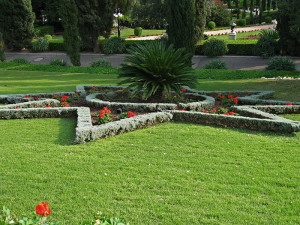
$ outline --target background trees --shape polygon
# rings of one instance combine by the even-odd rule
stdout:
[[[170,43],[174,44],[175,48],[185,48],[187,52],[194,54],[195,48],[195,17],[196,13],[195,6],[195,0],[167,0],[168,9],[167,22],[168,23],[167,32]]]
[[[66,51],[73,65],[78,66],[80,66],[80,40],[78,26],[78,12],[76,4],[74,0],[61,0],[60,10],[60,14],[62,18],[62,22],[64,29],[64,34],[63,34]]]
[[[300,1],[298,0],[280,0],[278,3],[278,9],[279,7],[278,16],[278,23],[277,28],[279,32],[280,40],[279,42],[282,54],[296,55],[300,56],[300,16],[299,12],[300,6]]]
[[[0,31],[3,35],[4,41],[7,47],[16,50],[20,50],[25,47],[29,47],[31,45],[31,41],[34,35],[34,29],[33,25],[35,16],[32,11],[31,0],[22,0],[14,1],[0,0],[0,7],[1,11],[0,16]]]

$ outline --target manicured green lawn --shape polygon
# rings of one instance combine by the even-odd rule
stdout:
[[[60,221],[65,225],[77,225],[80,221],[93,218],[94,213],[100,210],[109,216],[121,217],[132,224],[181,224],[299,224],[299,169],[300,165],[299,154],[300,133],[292,134],[281,134],[180,123],[168,123],[122,135],[81,145],[72,145],[76,123],[76,119],[37,119],[33,120],[0,120],[0,194],[1,204],[10,208],[18,215],[27,215],[34,211],[34,206],[41,201],[48,201],[53,212],[48,220]],[[37,92],[72,91],[76,84],[117,84],[117,74],[76,74],[68,73],[0,71],[0,94]],[[299,81],[287,82],[276,82],[257,79],[224,81],[218,80],[202,80],[199,89],[208,90],[255,90],[272,88],[282,92],[286,86],[286,92],[276,95],[283,99],[290,100],[294,95],[299,96],[299,89],[292,86],[299,87]],[[298,114],[295,119],[300,119]]]
[[[247,37],[251,35],[257,35],[261,32],[259,31],[250,31],[252,32],[237,33],[237,37],[235,38],[240,39]],[[220,35],[211,37],[210,35],[209,39],[215,38],[217,39],[228,40],[228,34],[224,34],[226,35]]]

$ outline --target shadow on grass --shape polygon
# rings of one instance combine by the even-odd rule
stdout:
[[[61,118],[59,124],[59,135],[56,141],[55,140],[55,144],[66,146],[68,145],[72,145],[75,143],[73,143],[75,139],[76,120],[75,118]]]

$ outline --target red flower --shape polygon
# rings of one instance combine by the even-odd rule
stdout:
[[[25,96],[25,98],[30,98],[30,96]]]
[[[128,118],[135,117],[137,115],[131,111],[126,112],[128,113]]]
[[[38,97],[34,97],[34,100],[39,100],[39,98]]]
[[[233,99],[234,103],[238,103],[239,100],[236,98]]]
[[[43,108],[53,108],[49,105],[48,105]]]
[[[228,98],[233,98],[235,96],[231,95],[228,95]]]
[[[106,116],[104,114],[100,114],[99,116],[100,118],[104,118]]]
[[[64,107],[70,107],[70,105],[69,104],[65,104]]]
[[[231,112],[230,110],[229,115],[234,115],[235,114],[232,110]]]
[[[288,104],[284,104],[287,105],[293,105],[293,103],[286,103]]]
[[[208,110],[205,110],[202,112],[207,113],[208,113]]]
[[[217,109],[212,109],[213,112],[217,112]]]
[[[35,210],[36,208],[36,214],[47,217],[48,216],[50,215],[51,211],[48,205],[50,203],[46,202],[41,202],[36,206]]]
[[[224,113],[222,114],[228,116],[230,114],[228,113]]]
[[[218,94],[217,97],[222,97],[222,95],[220,94]]]
[[[188,90],[186,89],[181,89],[182,92],[186,92]]]

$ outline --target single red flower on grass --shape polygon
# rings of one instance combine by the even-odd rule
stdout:
[[[50,215],[51,211],[48,205],[50,203],[46,202],[41,202],[36,206],[35,210],[36,208],[36,214],[47,217],[48,216]]]

